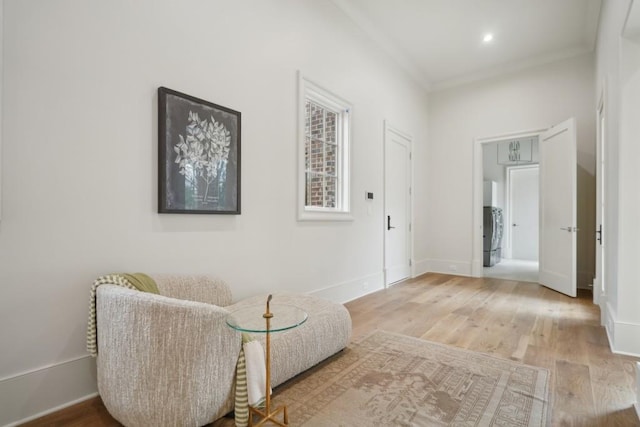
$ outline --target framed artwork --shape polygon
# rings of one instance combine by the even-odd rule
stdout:
[[[223,214],[240,214],[240,181],[241,113],[225,107],[160,86],[158,90],[158,119],[159,129],[158,138],[159,182],[158,213]]]

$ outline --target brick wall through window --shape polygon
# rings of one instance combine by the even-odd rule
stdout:
[[[305,205],[311,207],[336,208],[338,181],[337,167],[338,153],[337,125],[338,121],[337,114],[307,99],[305,106],[305,168],[306,180]]]

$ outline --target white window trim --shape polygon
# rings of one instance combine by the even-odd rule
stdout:
[[[350,209],[350,177],[351,165],[350,161],[351,153],[351,114],[352,108],[349,102],[327,90],[305,77],[299,70],[298,75],[298,208],[298,221],[349,221],[353,220]],[[340,126],[342,133],[342,143],[339,148],[337,169],[340,183],[337,193],[338,208],[305,207],[306,176],[305,163],[305,105],[307,97],[313,99],[339,113],[340,120],[348,120]],[[346,110],[347,114],[343,114]]]

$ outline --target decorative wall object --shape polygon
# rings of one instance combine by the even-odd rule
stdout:
[[[497,159],[498,164],[509,165],[514,165],[530,163],[534,162],[533,155],[533,147],[536,142],[537,144],[537,137],[531,137],[525,138],[516,139],[500,143],[497,146]]]
[[[225,107],[160,86],[158,90],[158,115],[159,132],[158,136],[159,182],[158,213],[233,214],[240,214],[240,181],[241,113]]]

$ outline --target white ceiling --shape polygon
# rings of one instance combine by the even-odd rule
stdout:
[[[592,51],[595,43],[601,0],[333,0],[335,4],[396,60],[428,90],[437,90]],[[486,45],[481,40],[486,33],[492,33],[495,39]]]
[[[636,43],[640,43],[640,4],[637,2],[633,2],[626,21],[623,33],[624,36],[636,42]]]

